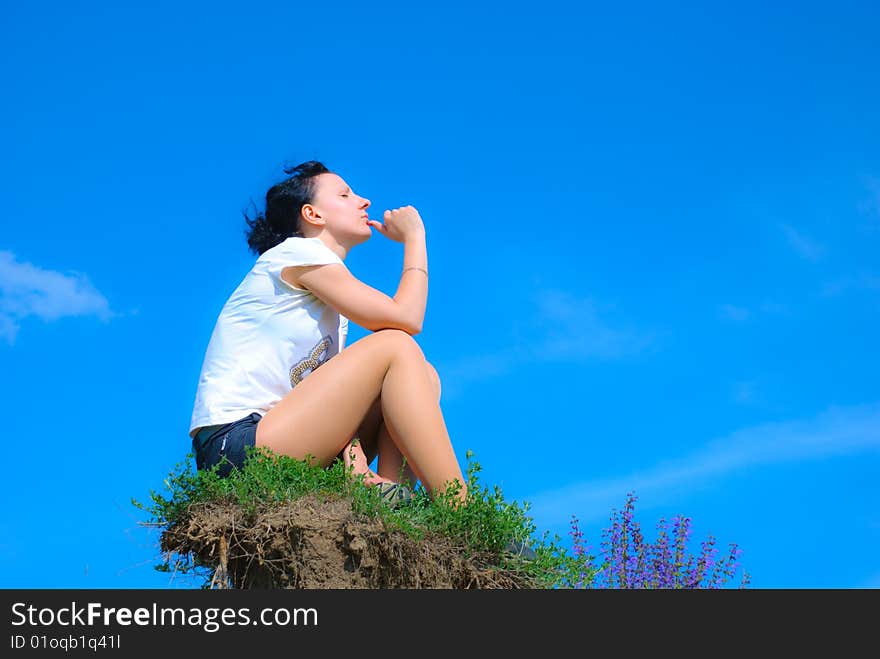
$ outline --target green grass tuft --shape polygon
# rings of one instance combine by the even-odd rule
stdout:
[[[185,516],[190,504],[211,501],[239,504],[248,515],[273,502],[293,501],[307,494],[331,497],[346,497],[351,500],[354,512],[382,519],[387,528],[401,530],[417,540],[428,531],[446,536],[466,552],[497,555],[499,566],[519,570],[542,588],[570,588],[592,580],[594,570],[585,557],[574,556],[563,547],[558,536],[535,538],[536,526],[528,515],[529,505],[505,500],[500,486],[488,487],[479,482],[480,465],[473,459],[473,452],[467,451],[467,506],[458,505],[455,495],[459,485],[455,484],[433,500],[421,486],[416,487],[412,501],[394,508],[380,498],[376,488],[365,485],[362,476],[356,476],[339,461],[326,468],[261,449],[248,448],[249,457],[241,470],[234,470],[225,479],[217,475],[217,467],[208,471],[194,471],[192,455],[176,466],[164,481],[166,494],[150,490],[148,504],[131,499],[134,506],[150,515],[147,525],[165,529]],[[511,542],[526,542],[537,555],[533,560],[525,560],[505,552],[504,548]],[[155,567],[161,571],[170,571],[168,561]]]

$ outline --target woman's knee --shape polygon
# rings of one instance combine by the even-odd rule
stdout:
[[[441,384],[440,377],[436,369],[431,363],[427,361],[421,348],[412,336],[404,331],[395,329],[385,329],[376,331],[375,334],[381,335],[380,340],[384,341],[393,347],[394,351],[409,352],[420,357],[426,366],[438,401],[441,395]]]
[[[382,344],[390,349],[396,354],[416,354],[425,359],[420,346],[411,335],[402,330],[389,328],[378,330],[373,334],[374,340]]]

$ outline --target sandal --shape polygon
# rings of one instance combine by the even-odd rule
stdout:
[[[387,502],[391,507],[395,507],[400,504],[407,502],[413,499],[414,495],[411,489],[405,485],[396,483],[390,483],[384,482],[375,485],[381,498]]]
[[[519,541],[512,540],[506,544],[503,550],[506,553],[527,560],[534,560],[537,556],[535,551],[523,540]]]

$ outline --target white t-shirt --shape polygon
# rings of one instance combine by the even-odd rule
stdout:
[[[291,237],[263,253],[223,306],[208,344],[199,379],[190,426],[190,437],[200,427],[230,423],[255,412],[264,415],[313,370],[344,348],[348,327],[348,320],[307,290],[294,287],[281,278],[281,270],[288,266],[342,263],[341,259],[318,238]]]

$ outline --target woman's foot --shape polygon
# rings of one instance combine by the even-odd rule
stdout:
[[[365,471],[367,472],[359,472],[355,471],[356,474],[361,473],[365,473],[364,481],[363,482],[367,485],[376,485],[380,484],[393,485],[398,485],[395,481],[381,477],[370,470]]]
[[[357,438],[353,438],[343,450],[343,458],[346,470],[351,469],[351,473],[355,475],[363,474],[364,478],[363,482],[368,485],[376,485],[384,483],[390,485],[396,484],[396,481],[382,477],[370,470],[365,454]]]

